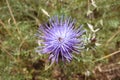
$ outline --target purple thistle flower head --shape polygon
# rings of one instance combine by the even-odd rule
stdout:
[[[82,30],[82,26],[78,27],[80,28],[75,28],[74,23],[75,25],[75,20],[73,20],[70,18],[66,18],[62,16],[60,19],[56,16],[54,17],[52,17],[49,21],[49,22],[45,24],[40,26],[38,32],[39,30],[38,36],[40,39],[41,40],[42,38],[42,41],[38,41],[39,44],[43,43],[43,46],[39,46],[37,50],[38,53],[43,53],[41,54],[48,53],[50,54],[49,59],[53,62],[58,62],[59,57],[61,59],[63,60],[61,61],[66,61],[70,62],[71,61],[73,57],[72,54],[73,52],[80,53],[81,46],[82,48],[83,46],[83,42],[81,37],[82,35],[85,31],[86,30]]]

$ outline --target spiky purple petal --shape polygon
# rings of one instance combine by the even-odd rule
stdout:
[[[72,20],[71,17],[65,19],[64,17],[63,19],[63,15],[59,20],[58,16],[54,16],[56,17],[51,18],[48,23],[45,24],[40,26],[38,32],[39,32],[38,34],[40,35],[37,35],[39,38],[43,40],[42,45],[43,43],[43,47],[42,52],[40,48],[38,48],[37,52],[39,53],[43,52],[41,53],[48,53],[50,54],[49,58],[52,62],[56,61],[57,63],[60,57],[63,61],[67,60],[69,62],[71,61],[73,57],[72,54],[73,51],[77,53],[80,53],[79,48],[83,46],[83,42],[81,37],[82,35],[82,34],[86,31],[82,30],[82,26],[79,26],[81,27],[76,29],[74,25],[75,24],[75,20]]]

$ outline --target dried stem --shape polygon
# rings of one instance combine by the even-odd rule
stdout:
[[[9,55],[10,58],[16,61],[17,61],[15,57],[11,54],[3,47],[0,45],[1,50],[2,50]],[[2,43],[1,40],[0,43]]]
[[[6,0],[7,5],[11,16],[14,22],[14,24],[17,24],[12,11],[10,6],[8,0]]]
[[[107,47],[110,42],[120,33],[120,27],[116,33],[113,33],[113,34],[108,40],[105,45]]]
[[[14,17],[12,10],[8,1],[9,0],[6,0],[7,6],[9,10],[11,16],[15,25],[19,35],[21,36],[21,33],[17,25],[17,23]]]
[[[120,50],[116,51],[112,53],[101,58],[94,61],[95,62],[108,58],[116,54],[120,53]]]
[[[0,23],[10,36],[12,36],[11,32],[10,32],[2,21],[0,18]]]

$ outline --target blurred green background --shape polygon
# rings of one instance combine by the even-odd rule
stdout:
[[[100,73],[100,69],[102,69],[107,70],[112,63],[112,68],[115,68],[120,66],[120,55],[116,53],[120,53],[120,0],[0,0],[0,80],[100,80],[100,78],[103,80],[120,80],[120,75],[113,75],[116,76],[110,79],[109,79],[105,76],[109,76],[109,74],[107,74],[101,71]],[[38,27],[39,25],[48,21],[49,17],[51,17],[55,15],[59,15],[59,16],[63,15],[67,16],[71,16],[72,18],[77,20],[76,27],[83,23],[85,29],[88,30],[88,38],[90,33],[91,36],[93,34],[92,33],[87,24],[88,24],[92,25],[94,29],[100,29],[99,31],[95,33],[96,35],[96,42],[91,44],[90,42],[89,47],[88,45],[89,50],[85,50],[80,54],[78,55],[74,55],[76,56],[71,63],[67,63],[62,66],[60,65],[62,64],[56,64],[52,65],[49,69],[46,69],[46,67],[49,67],[48,56],[49,55],[39,55],[39,54],[35,52],[35,48],[38,46],[37,41],[37,39],[35,35],[37,33]],[[95,43],[102,44],[100,46],[96,46],[95,47]],[[102,73],[106,75],[101,75]]]

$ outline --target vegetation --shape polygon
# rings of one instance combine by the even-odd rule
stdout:
[[[0,3],[0,80],[98,80],[102,79],[103,80],[119,80],[120,78],[120,23],[120,0],[1,0]],[[49,55],[41,55],[35,52],[35,48],[38,46],[37,41],[37,39],[35,35],[37,32],[39,25],[48,21],[48,19],[55,15],[62,16],[60,15],[70,16],[74,18],[77,20],[76,27],[82,24],[87,31],[87,36],[84,36],[88,39],[86,42],[87,45],[85,50],[83,51],[78,55],[74,55],[74,60],[70,63],[64,63],[49,65],[48,56]],[[94,30],[89,29],[93,26]],[[97,31],[95,33],[95,30],[99,30]]]

